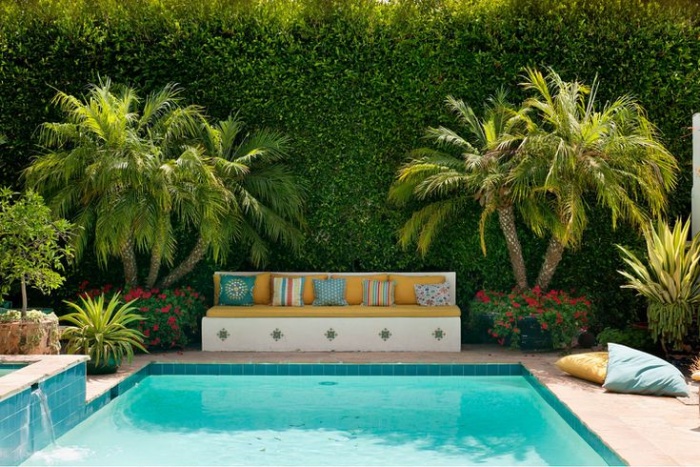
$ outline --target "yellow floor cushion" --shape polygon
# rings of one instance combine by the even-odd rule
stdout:
[[[400,305],[409,305],[416,304],[417,302],[414,286],[417,284],[437,284],[445,282],[445,277],[440,275],[424,276],[410,276],[389,274],[389,280],[396,281],[395,290],[395,304]]]
[[[573,354],[560,358],[555,364],[560,370],[578,378],[597,383],[602,385],[606,379],[608,360],[608,352],[589,352],[587,353]]]

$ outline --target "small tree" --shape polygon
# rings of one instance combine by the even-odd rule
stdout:
[[[24,320],[27,309],[27,284],[45,293],[57,288],[63,283],[64,278],[58,271],[64,270],[62,260],[72,258],[72,250],[67,241],[74,226],[64,219],[55,220],[51,214],[51,210],[45,205],[42,197],[31,190],[18,198],[16,193],[7,188],[0,188],[0,279],[0,295],[7,294],[12,284],[19,280],[21,286],[22,302],[21,315]]]

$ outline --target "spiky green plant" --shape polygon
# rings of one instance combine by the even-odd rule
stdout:
[[[628,280],[622,287],[633,289],[648,300],[647,311],[650,331],[655,341],[661,340],[664,351],[668,350],[667,345],[677,348],[681,346],[692,322],[695,308],[700,302],[700,237],[696,236],[689,242],[687,241],[691,223],[678,219],[672,230],[667,223],[659,220],[656,227],[651,223],[643,230],[647,249],[647,257],[646,262],[630,251],[619,245],[623,260],[630,269],[626,271],[617,271]]]
[[[129,323],[143,319],[138,313],[133,313],[136,308],[132,306],[135,300],[121,304],[118,292],[106,304],[104,294],[95,298],[89,297],[80,297],[80,305],[70,301],[63,301],[75,311],[61,317],[61,320],[70,323],[63,332],[62,337],[68,341],[67,348],[67,353],[90,355],[91,363],[96,367],[107,365],[112,359],[118,365],[125,357],[129,363],[133,357],[134,348],[147,352],[142,344],[144,337],[140,331],[128,327]]]

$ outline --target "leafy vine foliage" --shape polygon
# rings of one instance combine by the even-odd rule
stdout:
[[[598,75],[600,103],[625,94],[634,95],[657,125],[668,148],[684,168],[691,162],[689,116],[700,107],[699,41],[698,7],[692,1],[595,0],[434,0],[428,1],[316,0],[261,2],[176,1],[140,2],[58,0],[51,2],[2,2],[4,20],[0,24],[0,128],[8,141],[0,153],[0,176],[9,183],[21,184],[18,175],[37,155],[36,129],[44,122],[61,120],[59,109],[47,104],[58,90],[77,97],[84,94],[86,85],[105,75],[149,94],[169,83],[180,83],[186,103],[202,105],[213,122],[226,120],[233,109],[254,129],[271,128],[290,136],[288,165],[310,185],[306,206],[306,234],[297,255],[285,245],[270,246],[268,265],[277,270],[455,270],[458,275],[458,300],[464,311],[478,289],[508,290],[513,284],[506,245],[495,217],[484,226],[488,256],[481,253],[479,229],[480,205],[474,200],[462,217],[443,229],[427,257],[397,245],[397,233],[416,205],[397,208],[386,203],[388,189],[410,150],[423,146],[424,128],[453,122],[442,103],[449,94],[473,104],[477,110],[502,85],[515,88],[511,101],[520,102],[525,94],[516,88],[525,67],[554,68],[564,79],[592,83]],[[636,230],[624,225],[613,231],[608,211],[593,209],[578,249],[563,257],[551,286],[560,290],[575,287],[595,302],[601,324],[623,323],[644,307],[631,291],[619,289],[624,279],[616,272],[622,265],[615,243],[638,249],[643,244]],[[211,298],[211,271],[253,268],[247,252],[234,247],[221,265],[205,257],[187,277],[187,283]],[[96,283],[117,282],[122,272],[117,265],[102,271],[90,249],[76,271],[70,271],[67,287],[74,289],[87,275]],[[519,227],[527,277],[535,278],[547,244]],[[687,170],[670,199],[669,218],[689,212],[691,175]],[[173,228],[178,247],[173,263],[182,261],[198,240],[179,224]],[[138,256],[140,277],[147,277],[149,257]]]

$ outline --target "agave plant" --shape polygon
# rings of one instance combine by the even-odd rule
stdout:
[[[636,290],[638,294],[646,298],[648,302],[647,312],[650,332],[655,341],[660,340],[665,353],[668,345],[679,349],[693,321],[694,309],[700,302],[700,237],[696,236],[688,243],[690,221],[677,220],[672,230],[666,222],[658,221],[655,229],[653,223],[644,229],[647,251],[647,262],[643,261],[630,251],[619,245],[624,261],[629,267],[629,271],[619,271],[628,281],[622,287]]]
[[[143,342],[144,336],[140,331],[128,327],[129,323],[143,319],[138,313],[133,313],[136,308],[132,306],[135,300],[121,304],[118,292],[106,304],[104,294],[100,294],[97,298],[87,297],[80,297],[80,305],[69,301],[63,301],[75,311],[61,317],[61,320],[71,323],[63,332],[63,338],[67,340],[67,353],[90,355],[91,365],[97,369],[101,367],[112,367],[114,372],[124,358],[130,362],[133,357],[134,348],[144,351]]]

